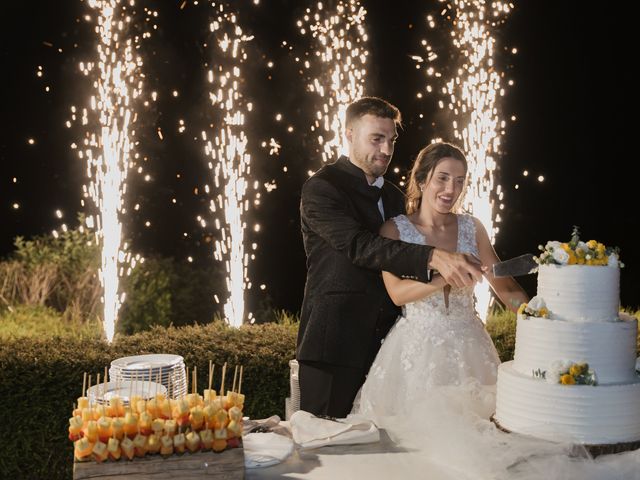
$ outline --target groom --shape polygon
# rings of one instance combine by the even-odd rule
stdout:
[[[335,163],[324,166],[304,183],[301,198],[301,228],[307,260],[307,275],[297,343],[301,409],[317,415],[344,417],[350,412],[355,395],[363,383],[382,341],[399,314],[399,308],[394,305],[387,294],[381,276],[381,269],[403,278],[409,278],[424,282],[430,281],[432,271],[437,270],[449,284],[459,287],[472,285],[481,278],[480,266],[469,262],[464,255],[424,246],[383,238],[377,232],[384,221],[404,212],[404,195],[397,187],[383,178],[391,160],[401,118],[399,110],[385,100],[373,97],[365,97],[349,105],[346,111],[346,137],[349,148],[349,157],[341,156]]]

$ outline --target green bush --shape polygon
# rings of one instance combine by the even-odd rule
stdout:
[[[98,315],[100,305],[101,287],[97,274],[100,262],[100,251],[92,233],[81,226],[76,229],[63,231],[56,235],[37,236],[30,240],[19,237],[15,238],[15,250],[7,261],[0,263],[0,305],[13,306],[21,304],[47,306],[65,313],[68,317],[89,319]]]
[[[95,375],[104,371],[113,359],[125,356],[147,353],[170,353],[182,355],[188,367],[197,366],[199,391],[206,385],[209,360],[217,364],[214,388],[219,389],[221,364],[228,361],[228,368],[243,364],[243,391],[246,395],[245,414],[253,418],[261,418],[276,414],[284,417],[284,399],[289,393],[289,360],[295,357],[296,326],[275,324],[251,325],[233,329],[218,322],[207,325],[176,328],[155,328],[149,331],[127,337],[118,335],[112,346],[101,340],[83,338],[73,335],[58,337],[9,339],[0,342],[0,408],[4,413],[0,428],[0,478],[33,478],[62,479],[71,478],[72,460],[72,444],[67,438],[68,420],[77,397],[81,394],[83,371]]]
[[[177,261],[171,258],[151,257],[135,266],[128,278],[123,279],[123,289],[127,294],[119,315],[117,331],[121,333],[130,334],[147,330],[155,325],[162,326],[180,326],[211,322],[216,314],[221,314],[221,307],[215,304],[213,298],[214,292],[222,292],[224,275],[219,264],[213,262],[204,267]]]
[[[100,250],[93,233],[82,227],[84,219],[79,217],[80,227],[53,235],[38,236],[28,240],[18,236],[15,241],[15,251],[8,259],[0,263],[0,308],[19,308],[25,306],[32,308],[48,307],[62,313],[65,319],[76,322],[94,322],[102,318],[102,289],[98,273],[100,265]],[[204,266],[179,262],[171,258],[149,257],[132,269],[131,275],[121,279],[121,291],[125,293],[125,300],[119,313],[118,332],[128,334],[147,330],[155,325],[166,326],[177,326],[211,322],[215,316],[222,314],[222,307],[213,301],[214,293],[224,298],[225,278],[222,263],[211,261]]]

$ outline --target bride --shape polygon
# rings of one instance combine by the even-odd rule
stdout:
[[[372,419],[421,466],[417,469],[424,478],[435,464],[456,479],[506,479],[510,480],[557,479],[640,479],[640,451],[591,458],[586,449],[570,444],[554,443],[500,431],[488,420],[495,407],[495,386],[499,357],[474,307],[473,287],[451,288],[440,276],[426,284],[382,272],[383,278],[391,299],[404,310],[384,341],[354,404],[353,413]],[[467,166],[464,154],[455,146],[445,143],[435,143],[423,149],[415,161],[408,188],[407,215],[400,215],[382,225],[381,234],[388,237],[465,253],[475,258],[485,266],[485,276],[496,294],[507,307],[515,309],[529,298],[512,278],[493,278],[490,267],[498,260],[483,225],[474,217],[456,212],[456,206],[465,187]]]
[[[444,387],[459,387],[474,395],[469,408],[482,409],[482,400],[495,384],[499,358],[491,340],[474,308],[473,287],[453,288],[438,275],[428,284],[409,279],[401,279],[388,272],[383,272],[383,281],[394,304],[403,306],[403,313],[385,339],[360,393],[358,412],[374,418],[405,413],[437,389],[442,391]],[[455,212],[466,183],[467,163],[462,151],[449,143],[433,143],[419,152],[412,170],[407,193],[407,215],[401,215],[386,222],[381,229],[381,236],[413,243],[434,245],[439,248],[468,254],[482,263],[487,271],[498,260],[485,229],[475,217]],[[494,278],[491,273],[484,273],[494,291],[503,303],[514,310],[529,299],[520,286],[511,278]]]

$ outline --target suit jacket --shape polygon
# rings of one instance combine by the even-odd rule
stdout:
[[[304,183],[301,198],[301,228],[307,260],[307,275],[297,345],[297,360],[368,369],[374,359],[382,340],[399,314],[399,308],[392,303],[385,289],[381,276],[381,270],[389,271],[400,277],[427,282],[427,262],[431,247],[405,243],[380,237],[377,233],[383,222],[377,203],[381,194],[384,208],[385,220],[404,213],[404,195],[395,185],[385,181],[382,189],[369,185],[363,171],[343,156],[337,162],[323,167]]]

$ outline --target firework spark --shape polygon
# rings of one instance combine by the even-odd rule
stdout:
[[[304,17],[297,22],[301,35],[310,35],[317,46],[316,51],[306,53],[304,57],[312,59],[302,61],[305,70],[321,70],[318,76],[309,73],[307,77],[309,91],[314,93],[319,97],[321,104],[315,113],[315,121],[311,128],[311,132],[316,132],[322,160],[327,162],[336,158],[342,152],[342,134],[344,130],[345,112],[348,105],[363,96],[368,53],[366,45],[368,39],[364,26],[366,11],[357,0],[339,0],[334,10],[326,10],[322,3],[318,2],[314,10],[307,8]],[[297,56],[296,61],[302,62]]]
[[[220,192],[216,198],[210,202],[210,209],[214,215],[220,212],[222,219],[217,215],[214,219],[215,228],[221,233],[221,238],[215,242],[214,259],[225,263],[227,274],[227,288],[229,296],[224,306],[225,320],[233,326],[240,326],[245,320],[244,291],[251,287],[247,271],[249,256],[245,253],[244,240],[247,225],[243,217],[248,208],[249,203],[247,196],[249,188],[248,177],[250,173],[250,155],[247,151],[248,140],[244,128],[246,114],[251,111],[253,105],[245,100],[240,87],[242,82],[241,68],[248,57],[243,46],[253,38],[245,35],[237,22],[237,14],[226,11],[224,5],[212,3],[217,12],[209,27],[213,37],[211,45],[214,68],[208,71],[208,80],[212,87],[209,96],[218,127],[213,133],[213,139],[209,141],[207,132],[202,131],[202,137],[205,142],[205,153],[210,159],[208,165],[212,173],[215,189]]]
[[[123,197],[125,193],[128,170],[131,163],[135,116],[134,105],[142,90],[141,70],[142,58],[134,53],[137,38],[129,38],[127,34],[131,27],[133,0],[124,4],[119,0],[91,0],[87,3],[96,13],[97,24],[95,30],[98,37],[97,60],[89,63],[80,63],[80,67],[84,74],[93,77],[95,92],[90,99],[90,107],[82,110],[82,125],[89,126],[83,142],[85,148],[78,151],[80,158],[86,161],[89,186],[83,186],[85,196],[92,199],[99,212],[94,221],[92,217],[88,218],[88,226],[95,228],[97,239],[102,248],[100,278],[103,289],[104,316],[103,325],[107,340],[112,341],[119,309],[124,298],[119,292],[119,279],[123,273],[123,265],[129,263],[132,269],[137,258],[132,260],[122,239],[122,228],[120,214],[124,212]],[[72,120],[76,118],[76,109],[72,106]]]
[[[423,39],[422,44],[425,50],[424,59],[421,55],[414,58],[429,80],[436,82],[444,100],[440,100],[439,106],[446,111],[452,123],[454,137],[463,144],[469,166],[469,188],[464,201],[464,208],[482,221],[493,242],[498,229],[494,227],[493,207],[494,201],[492,197],[502,200],[502,192],[499,185],[495,190],[493,173],[496,167],[495,157],[499,151],[501,135],[505,125],[498,112],[498,97],[505,94],[501,84],[502,77],[494,63],[494,57],[496,40],[492,35],[492,29],[505,21],[506,16],[513,7],[510,3],[496,2],[491,4],[492,11],[485,0],[452,0],[440,13],[444,23],[450,24],[450,36],[455,57],[460,58],[459,62],[449,62],[455,69],[447,68],[447,62],[437,69],[436,60],[441,57],[448,61],[448,57],[439,54]],[[490,295],[487,287],[479,285],[476,289],[478,311],[484,316],[489,306]],[[437,25],[432,15],[428,15],[427,23],[432,29]],[[424,90],[429,93],[434,90],[430,83]],[[497,224],[500,220],[499,213],[494,219]]]

